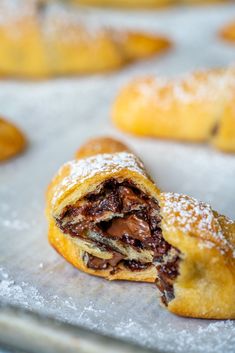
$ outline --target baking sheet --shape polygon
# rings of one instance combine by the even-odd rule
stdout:
[[[163,352],[174,352],[233,353],[235,345],[235,325],[233,321],[208,321],[180,318],[169,313],[158,305],[155,285],[121,282],[110,282],[81,273],[68,264],[48,246],[46,237],[47,229],[44,214],[44,192],[49,181],[60,165],[71,158],[77,147],[91,136],[109,134],[119,137],[129,144],[142,158],[158,184],[163,190],[181,192],[194,196],[201,200],[209,202],[217,210],[235,218],[235,156],[218,152],[205,145],[186,144],[135,138],[116,131],[112,126],[109,119],[111,104],[119,88],[132,77],[149,73],[171,76],[197,68],[228,65],[235,61],[235,48],[216,39],[216,31],[225,23],[235,17],[235,5],[199,8],[171,9],[158,12],[127,12],[104,10],[83,10],[80,15],[92,22],[108,22],[120,27],[140,28],[170,35],[175,42],[175,48],[169,54],[130,66],[118,72],[108,74],[69,79],[59,79],[35,83],[10,81],[0,82],[0,112],[20,124],[28,136],[30,144],[28,151],[18,158],[0,166],[0,300],[48,314],[65,321],[136,342],[142,345],[159,349]]]

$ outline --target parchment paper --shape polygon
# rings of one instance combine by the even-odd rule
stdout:
[[[109,119],[111,105],[119,88],[133,77],[152,73],[169,76],[176,75],[196,68],[228,65],[235,61],[235,46],[220,42],[216,34],[221,25],[235,17],[235,5],[173,9],[151,12],[144,11],[128,12],[105,10],[82,10],[82,15],[92,23],[96,21],[111,24],[120,27],[140,28],[169,35],[175,42],[175,48],[166,55],[132,65],[120,71],[103,75],[35,82],[0,81],[0,114],[10,118],[21,126],[28,136],[30,145],[25,154],[0,166],[0,300],[15,304],[52,315],[57,318],[102,332],[127,339],[154,348],[159,348],[164,352],[174,352],[233,353],[235,348],[235,326],[233,321],[208,321],[180,318],[169,313],[158,304],[155,286],[140,283],[110,282],[81,273],[65,262],[47,243],[47,230],[44,212],[44,194],[47,185],[53,175],[62,163],[72,158],[77,147],[91,136],[108,134],[121,138],[131,146],[142,158],[158,184],[163,190],[187,193],[211,204],[216,210],[235,218],[235,156],[218,152],[206,145],[185,144],[149,139],[140,139],[125,135],[115,130]]]

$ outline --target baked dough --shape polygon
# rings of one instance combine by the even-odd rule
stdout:
[[[131,150],[123,143],[113,138],[107,137],[97,137],[99,138],[95,138],[91,139],[77,150],[75,154],[75,159],[80,159],[85,158],[99,154],[108,153],[110,154],[120,152],[131,152]]]
[[[13,157],[20,153],[25,149],[26,145],[26,140],[22,132],[13,124],[9,122],[2,118],[0,118],[0,162]]]
[[[144,270],[137,273],[120,263],[118,271],[112,271],[109,267],[101,270],[95,269],[86,266],[86,257],[87,253],[99,258],[108,260],[113,258],[116,252],[107,250],[103,244],[102,248],[96,246],[93,240],[89,239],[90,235],[84,239],[75,237],[64,233],[58,225],[57,219],[63,212],[67,205],[72,204],[78,200],[82,200],[87,194],[91,194],[100,191],[101,186],[106,182],[117,180],[123,189],[125,188],[124,184],[133,183],[142,190],[155,197],[159,192],[157,188],[147,175],[142,164],[139,159],[130,152],[126,146],[126,151],[119,152],[125,145],[116,140],[108,138],[102,138],[89,141],[76,153],[76,157],[82,157],[83,159],[75,160],[66,164],[62,167],[49,186],[47,194],[47,215],[49,223],[49,241],[56,249],[60,253],[70,262],[76,267],[88,273],[112,279],[122,279],[142,281],[154,281],[156,276],[156,270],[154,266],[149,266]],[[144,251],[141,253],[134,249],[128,249],[125,244],[118,244],[122,247],[122,251],[130,256],[132,260],[137,261],[139,257],[144,259],[145,262],[150,262],[152,258],[151,253]],[[72,191],[70,181],[66,182],[74,175],[76,180],[74,187],[75,195]],[[104,217],[109,219],[111,216],[111,212],[105,212]],[[114,151],[116,147],[118,152],[114,153],[103,153],[110,150]],[[82,172],[81,178],[77,176]],[[135,207],[139,208],[138,203]],[[131,194],[132,199],[135,196]]]
[[[124,131],[143,136],[149,136],[195,142],[210,142],[217,148],[229,152],[235,152],[235,107],[234,103],[235,91],[235,71],[233,67],[228,69],[217,69],[192,73],[186,77],[169,80],[158,78],[150,77],[134,80],[121,90],[115,101],[112,114],[114,124]]]
[[[84,19],[79,13],[75,16],[73,11],[65,11],[62,6],[32,1],[26,3],[22,0],[18,0],[14,7],[9,1],[0,2],[0,12],[2,19],[0,23],[0,76],[31,78],[43,78],[52,76],[93,73],[116,69],[135,60],[143,59],[152,55],[161,53],[168,49],[171,45],[169,40],[162,36],[147,34],[139,32],[121,31],[95,24],[89,20],[85,26]]]
[[[235,20],[234,20],[223,27],[219,33],[220,37],[225,40],[234,44],[235,44]]]
[[[160,7],[172,5],[196,5],[198,4],[203,5],[213,3],[223,2],[226,0],[70,0],[74,3],[79,4],[89,5],[102,6],[111,6],[120,7],[137,8],[158,7]]]
[[[174,282],[174,293],[175,297],[168,305],[168,309],[173,313],[189,317],[223,319],[229,318],[235,319],[235,223],[226,217],[219,214],[212,210],[210,206],[187,196],[171,193],[161,193],[159,204],[160,204],[162,219],[161,227],[165,240],[175,247],[180,251],[179,275]]]
[[[107,137],[90,141],[76,154],[80,159],[66,163],[59,171],[49,186],[47,194],[47,215],[49,226],[49,240],[52,245],[65,259],[84,272],[111,280],[119,279],[148,282],[156,282],[162,302],[172,313],[189,317],[230,319],[235,318],[235,223],[212,210],[210,206],[187,196],[170,193],[161,193],[146,172],[142,163],[130,150],[120,152],[118,148],[125,146],[114,140],[112,145],[117,147],[118,152],[114,153],[115,147],[111,149],[113,153],[106,153]],[[109,150],[113,140],[109,139]]]
[[[74,3],[79,4],[89,5],[102,6],[116,7],[137,8],[158,7],[162,7],[172,5],[178,2],[175,0],[70,0]]]

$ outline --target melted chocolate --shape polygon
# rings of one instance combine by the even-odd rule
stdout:
[[[155,283],[162,294],[162,301],[165,305],[169,304],[167,303],[173,299],[174,299],[174,293],[173,282],[176,278],[178,275],[179,260],[179,256],[177,254],[174,259],[170,261],[165,264],[156,266],[158,272],[158,276]]]
[[[134,214],[132,214],[128,216],[123,218],[117,218],[112,221],[111,225],[107,230],[108,235],[112,237],[121,239],[124,236],[131,238],[137,239],[141,241],[145,241],[147,238],[151,238],[151,234],[149,224],[145,221]]]
[[[219,122],[216,122],[216,123],[213,127],[211,131],[211,136],[213,137],[217,135],[219,131],[220,127],[220,126]]]
[[[132,260],[124,260],[123,262],[126,267],[132,271],[139,271],[144,270],[151,266],[153,264],[149,263],[142,263],[138,261]]]
[[[173,281],[178,276],[178,271],[179,253],[175,250],[176,254],[175,258],[168,261],[165,260],[170,250],[174,248],[163,238],[160,225],[161,221],[159,206],[156,201],[142,192],[129,180],[119,183],[114,179],[110,179],[102,184],[97,192],[88,194],[83,201],[71,206],[67,206],[62,215],[57,219],[57,223],[63,232],[68,234],[74,237],[87,238],[87,230],[100,234],[98,242],[92,238],[92,241],[96,242],[98,247],[107,247],[108,239],[117,240],[129,245],[138,251],[144,249],[153,251],[154,256],[154,260],[157,261],[158,278],[156,281],[157,286],[162,294],[162,301],[166,304],[174,298]],[[118,265],[121,261],[125,266],[132,271],[138,271],[146,269],[150,264],[127,259],[115,249],[107,249],[113,253],[113,258],[108,260],[97,258],[85,252],[86,266],[98,270],[110,269],[110,273],[115,273],[118,269]]]
[[[101,270],[106,269],[110,266],[114,267],[125,257],[119,253],[115,252],[113,252],[113,257],[110,259],[103,259],[99,258],[87,253],[85,253],[84,258],[86,262],[87,267],[92,269]]]

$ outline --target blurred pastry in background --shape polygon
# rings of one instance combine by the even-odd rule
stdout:
[[[142,8],[161,7],[173,5],[204,5],[213,3],[226,2],[229,0],[66,0],[73,3],[78,4],[90,5],[99,6],[120,7],[133,8]]]
[[[141,59],[164,52],[171,46],[170,40],[162,36],[147,34],[141,32],[121,31],[109,28],[105,28],[92,22],[84,24],[82,16],[77,13],[67,11],[60,5],[53,5],[34,1],[25,3],[26,2],[18,0],[18,7],[11,2],[5,1],[0,3],[0,77],[43,78],[53,76],[93,73],[116,69],[135,60]]]
[[[158,289],[161,302],[169,311],[182,316],[205,318],[235,318],[235,222],[213,211],[209,205],[184,195],[161,192],[156,186],[146,171],[142,162],[121,142],[108,138],[99,138],[87,142],[75,155],[80,158],[64,164],[50,184],[47,193],[47,205],[46,210],[49,227],[48,237],[51,244],[65,259],[84,272],[111,280],[120,279],[145,282],[155,282]]]
[[[81,159],[85,157],[91,156],[104,153],[110,153],[125,152],[129,151],[128,147],[123,143],[118,140],[108,137],[99,138],[101,137],[97,138],[89,139],[89,143],[87,143],[82,146],[76,151],[75,156],[76,159]]]
[[[71,0],[72,3],[88,5],[100,6],[117,7],[130,7],[134,8],[155,7],[160,7],[172,5],[176,3],[176,0]]]
[[[221,38],[234,44],[235,44],[235,20],[227,24],[220,30],[219,34]]]
[[[115,125],[123,131],[135,134],[141,136],[149,136],[186,141],[199,142],[208,142],[214,145],[218,149],[229,152],[235,152],[235,69],[231,68],[227,69],[217,69],[192,73],[183,78],[175,79],[170,80],[158,77],[150,77],[134,80],[121,90],[114,103],[112,114],[112,118]]]
[[[0,118],[0,161],[6,160],[11,158],[17,155],[23,151],[25,149],[26,145],[26,139],[23,133],[12,123],[2,118]]]

